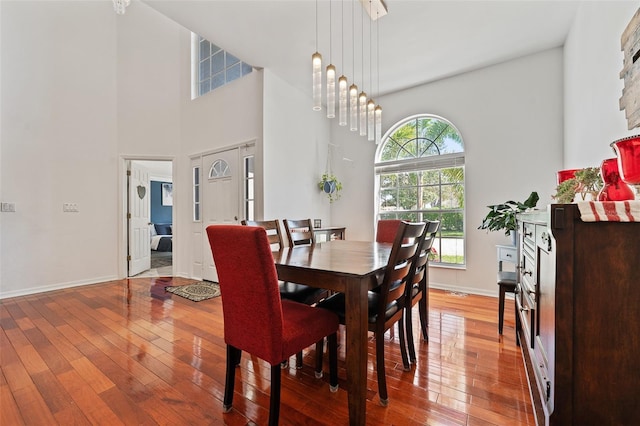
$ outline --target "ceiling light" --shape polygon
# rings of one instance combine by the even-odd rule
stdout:
[[[130,0],[113,0],[113,4],[115,12],[120,15],[126,14],[125,13],[126,9],[130,4]]]

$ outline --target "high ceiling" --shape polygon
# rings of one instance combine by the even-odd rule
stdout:
[[[559,0],[550,1],[536,0],[451,0],[439,1],[417,0],[385,0],[389,12],[370,28],[370,21],[365,12],[363,27],[362,8],[358,0],[318,0],[318,49],[323,56],[325,66],[329,61],[329,10],[331,6],[332,48],[332,61],[346,77],[374,95],[389,93],[497,63],[542,50],[563,45],[580,2]],[[263,67],[306,93],[311,93],[311,55],[316,49],[316,2],[312,0],[196,0],[142,0],[148,5],[190,30],[199,34],[253,66]],[[373,54],[373,66],[369,65],[370,50]],[[376,51],[379,51],[379,74],[377,64]],[[364,43],[364,69],[361,64]],[[344,67],[342,48],[344,43]]]

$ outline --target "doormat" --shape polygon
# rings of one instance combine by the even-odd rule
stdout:
[[[165,287],[165,291],[172,293],[185,298],[189,300],[197,302],[217,297],[221,295],[219,285],[218,283],[205,281],[202,281],[180,286],[169,286]]]

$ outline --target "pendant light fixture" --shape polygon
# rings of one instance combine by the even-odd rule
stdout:
[[[364,75],[365,69],[364,10],[366,10],[371,20],[376,21],[388,12],[383,0],[359,0],[362,6],[361,15],[361,54],[362,90],[358,94],[358,87],[354,80],[349,87],[347,78],[343,73],[337,80],[338,88],[338,125],[346,126],[348,117],[351,131],[358,131],[361,136],[368,135],[368,140],[379,142],[381,135],[381,121],[382,107],[369,98],[364,90]],[[329,64],[326,68],[326,98],[327,118],[335,118],[336,112],[336,68],[332,61],[333,36],[332,31],[332,0],[329,0]],[[316,36],[316,51],[312,56],[312,76],[313,110],[322,111],[323,79],[322,56],[318,50],[319,31],[318,22],[318,0],[315,1]],[[373,51],[372,25],[370,21],[369,30],[369,89],[373,92],[374,87],[373,72]],[[352,70],[355,76],[355,0],[352,0]],[[345,64],[344,33],[344,0],[341,0],[341,44],[342,66],[344,72]],[[377,47],[376,45],[377,93],[379,97],[379,32],[376,24]]]
[[[330,0],[329,3],[329,60],[330,64],[326,67],[327,103],[327,118],[335,118],[335,113],[336,79],[336,67],[332,63],[332,14],[331,5],[332,1]]]
[[[121,15],[125,14],[126,10],[126,9],[130,4],[130,0],[113,0],[114,11],[118,14]]]
[[[364,91],[364,10],[361,13],[361,48],[362,60],[361,64],[363,89],[359,96],[359,118],[360,116],[359,125],[360,130],[359,132],[360,136],[366,136],[367,132],[367,110],[366,106],[367,102],[367,95]]]
[[[382,130],[382,108],[379,104],[374,107],[375,125],[375,141],[377,145],[381,142]],[[379,90],[379,77],[380,79],[379,70],[379,21],[380,20],[376,19],[376,52],[377,74],[377,95],[379,99],[379,95],[380,97]]]
[[[349,98],[350,120],[350,131],[358,131],[358,87],[354,82],[349,88]],[[355,10],[354,6],[356,0],[352,0],[352,72],[355,79]]]
[[[347,126],[347,117],[348,85],[347,78],[342,74],[338,80],[339,106],[338,104],[339,114],[339,126]],[[341,0],[341,27],[342,49],[341,53],[342,55],[342,61],[341,65],[344,71],[345,67],[344,54],[344,0]]]
[[[318,50],[318,0],[315,1],[316,14],[316,52],[312,56],[312,77],[313,109],[315,111],[320,111],[322,108],[322,57]]]
[[[375,137],[375,128],[374,115],[375,103],[372,97],[368,99],[367,106],[367,129],[368,141],[374,141]],[[372,65],[372,24],[369,20],[369,66],[370,70],[369,81],[372,93],[373,93]],[[369,0],[369,5],[370,11],[372,2]]]

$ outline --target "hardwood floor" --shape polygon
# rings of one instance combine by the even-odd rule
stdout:
[[[0,425],[126,424],[199,425],[203,424],[264,425],[268,417],[270,370],[265,362],[245,355],[236,376],[236,393],[231,413],[222,414],[226,354],[223,334],[221,298],[196,303],[164,291],[164,286],[185,284],[193,280],[154,277],[130,279],[0,300]],[[430,290],[430,339],[428,343],[415,336],[418,361],[411,371],[403,372],[397,338],[385,337],[389,406],[379,405],[375,369],[375,350],[372,335],[369,345],[367,419],[368,425],[531,425],[534,421],[525,374],[519,349],[516,345],[511,301],[505,316],[504,339],[497,334],[497,299]],[[344,345],[340,345],[340,390],[334,394],[329,391],[328,378],[316,379],[313,370],[315,351],[311,347],[305,354],[303,369],[290,368],[282,372],[281,425],[331,425],[348,424]],[[414,308],[414,330],[419,330],[417,312]]]

